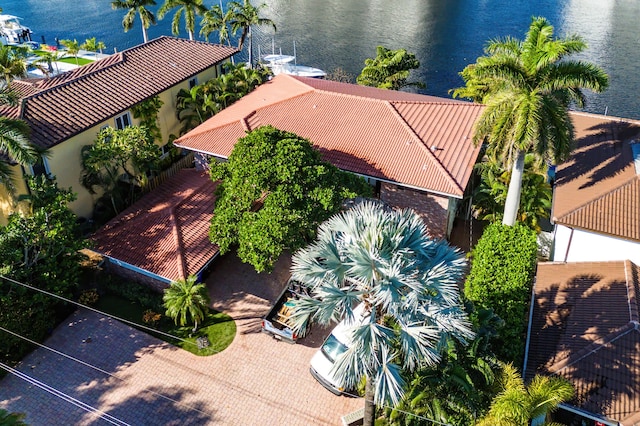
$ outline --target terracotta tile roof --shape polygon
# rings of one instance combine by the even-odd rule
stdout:
[[[640,241],[640,178],[634,166],[632,151],[630,142],[640,139],[640,122],[573,112],[572,116],[576,129],[577,147],[569,160],[558,168],[552,213],[554,222],[573,227],[633,240]]]
[[[93,235],[94,251],[137,267],[173,281],[197,273],[214,257],[218,254],[218,247],[210,242],[208,236],[209,223],[213,215],[215,201],[214,192],[217,184],[213,183],[206,172],[197,171],[193,169],[184,169],[113,219]]]
[[[177,146],[225,158],[229,156],[237,140],[249,131],[266,124],[295,133],[312,141],[326,160],[345,170],[439,193],[461,198],[480,150],[471,141],[474,122],[483,109],[480,105],[403,92],[385,90],[329,81],[290,76],[281,74],[176,141]]]
[[[42,147],[49,148],[75,135],[128,109],[132,106],[171,87],[228,58],[237,52],[235,48],[164,36],[52,78],[19,82],[11,86],[21,86],[22,105],[19,109],[0,110],[1,114],[22,118],[32,127],[32,142]],[[32,85],[30,90],[22,88],[26,84]]]
[[[639,322],[640,268],[629,260],[612,262],[556,263],[539,263],[534,293],[534,306],[532,319],[529,358],[526,377],[530,379],[536,374],[556,374],[565,377],[575,385],[577,396],[573,404],[591,412],[619,421],[624,425],[635,424],[631,419],[640,415],[640,331]]]

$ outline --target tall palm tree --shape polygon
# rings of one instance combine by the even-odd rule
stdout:
[[[224,11],[221,5],[214,5],[204,13],[201,23],[200,35],[205,37],[208,42],[210,34],[217,31],[219,36],[219,43],[231,46],[229,28],[229,23],[232,15],[230,10]]]
[[[111,2],[112,9],[126,9],[127,11],[123,19],[122,24],[125,32],[127,32],[132,28],[136,14],[138,14],[141,20],[143,35],[143,41],[145,44],[148,40],[147,30],[150,26],[156,24],[156,17],[146,6],[154,6],[157,4],[155,0],[115,0]]]
[[[446,241],[437,241],[428,237],[425,224],[419,216],[411,210],[395,211],[372,201],[364,201],[344,212],[334,216],[319,227],[317,241],[293,255],[292,277],[308,287],[308,294],[295,302],[290,319],[295,332],[302,335],[311,321],[327,325],[334,319],[345,318],[353,319],[355,305],[364,304],[363,321],[354,323],[349,330],[354,345],[337,357],[331,373],[346,388],[355,388],[362,378],[366,377],[365,414],[365,425],[372,425],[375,415],[375,404],[391,403],[394,407],[402,399],[406,385],[402,371],[413,371],[426,365],[435,365],[440,359],[439,350],[446,339],[452,337],[463,341],[474,336],[460,303],[458,284],[465,272],[465,260],[460,252],[450,247]]]
[[[514,225],[519,203],[525,154],[531,151],[546,161],[561,162],[571,153],[575,130],[567,110],[572,102],[581,108],[586,100],[581,90],[586,88],[599,93],[608,87],[608,78],[602,69],[593,64],[567,59],[569,55],[583,51],[587,46],[581,37],[553,38],[553,28],[545,18],[535,16],[523,41],[511,37],[490,41],[485,49],[487,56],[479,57],[475,64],[469,65],[460,73],[467,86],[452,91],[454,96],[466,97],[484,103],[486,107],[476,124],[474,138],[475,144],[486,140],[490,150],[506,159],[512,170],[503,219],[505,225]]]
[[[11,166],[8,160],[12,160],[23,166],[32,165],[36,163],[41,157],[41,153],[30,143],[29,138],[30,128],[24,121],[5,117],[0,117],[0,182],[8,191],[13,196],[15,188],[13,181],[13,176]]]
[[[252,5],[249,0],[243,0],[242,3],[235,1],[229,2],[228,7],[230,14],[229,24],[234,35],[241,30],[241,35],[238,44],[238,50],[242,50],[245,41],[248,36],[249,44],[249,66],[252,66],[252,47],[251,26],[271,26],[275,32],[277,29],[275,24],[271,19],[260,17],[260,10],[266,7],[264,3],[257,6]]]
[[[66,49],[67,53],[74,57],[76,61],[76,65],[78,65],[79,67],[78,54],[80,50],[80,45],[77,39],[69,40],[71,39],[67,39],[65,40],[61,40],[60,42]]]
[[[508,364],[503,367],[501,375],[501,391],[493,400],[488,414],[476,426],[528,426],[532,420],[537,419],[543,420],[545,425],[550,425],[549,416],[561,403],[569,400],[573,397],[574,391],[573,386],[563,378],[556,376],[552,377],[536,375],[527,387],[516,369],[512,365]]]
[[[194,40],[194,34],[196,15],[203,15],[207,10],[203,4],[203,0],[165,0],[165,2],[158,11],[158,16],[161,20],[171,9],[178,8],[173,17],[172,24],[172,33],[177,36],[179,34],[180,20],[183,13],[185,18],[185,27],[188,32],[190,40]]]
[[[8,86],[11,80],[17,77],[22,77],[26,76],[27,69],[26,62],[26,56],[23,50],[20,49],[13,46],[4,45],[0,44],[0,72],[4,77],[6,86]]]
[[[197,330],[198,323],[205,320],[208,310],[208,306],[210,301],[206,286],[201,283],[196,283],[196,276],[189,276],[186,280],[182,279],[172,282],[169,288],[167,288],[163,297],[164,305],[166,309],[166,315],[173,319],[178,324],[182,326],[186,325],[189,317],[194,323],[193,332]]]

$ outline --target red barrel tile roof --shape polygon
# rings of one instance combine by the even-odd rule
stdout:
[[[93,235],[94,251],[137,267],[172,281],[185,278],[200,271],[219,251],[218,247],[210,242],[208,236],[209,223],[213,215],[215,200],[214,193],[217,183],[212,182],[207,173],[185,168],[110,221]]]
[[[567,378],[576,387],[576,399],[573,404],[593,413],[600,414],[619,421],[624,425],[633,425],[640,417],[640,330],[639,321],[640,267],[629,260],[612,262],[556,263],[539,263],[534,292],[529,358],[526,377],[530,379],[536,374],[556,374]]]
[[[640,122],[574,112],[572,116],[576,130],[577,147],[568,161],[558,167],[552,214],[554,222],[568,226],[596,232],[636,241],[640,241],[640,176],[635,169],[631,146],[631,142],[640,141]]]
[[[267,125],[295,133],[310,140],[329,162],[344,170],[434,192],[461,198],[470,176],[480,148],[472,143],[473,124],[483,109],[481,105],[416,94],[300,77],[280,74],[176,141],[177,146],[225,158],[229,156],[237,140],[251,130]]]
[[[40,147],[49,148],[91,127],[127,110],[133,105],[170,88],[225,60],[237,52],[235,48],[164,36],[51,78],[16,82],[12,85],[23,98],[19,106],[0,110],[0,114],[25,120],[32,129],[31,141]]]

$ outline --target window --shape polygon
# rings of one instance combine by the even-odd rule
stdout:
[[[51,176],[51,172],[48,165],[46,158],[41,158],[38,162],[30,166],[30,170],[32,175],[35,176],[46,175],[44,176],[50,177]]]
[[[198,84],[196,76],[188,81],[189,87],[189,89],[192,89],[194,87]]]
[[[127,127],[131,126],[131,117],[129,112],[127,112],[115,118],[115,120],[116,129],[117,129],[121,130]]]
[[[172,148],[173,150],[173,145],[172,143],[168,143],[160,147],[161,154],[160,159],[163,159],[170,155]]]

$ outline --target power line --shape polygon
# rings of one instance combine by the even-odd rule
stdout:
[[[140,328],[159,334],[176,339],[189,344],[197,346],[198,345],[185,339],[142,325],[136,323],[98,310],[89,306],[87,306],[61,296],[15,280],[0,274],[0,279],[5,279],[8,281],[42,293],[59,299],[77,306],[85,308],[97,313],[128,324],[136,328]],[[450,426],[450,424],[440,422],[420,415],[382,404],[381,408],[389,408],[420,419],[444,426]],[[76,361],[107,374],[111,374],[102,370],[98,367],[92,366],[80,360]],[[28,338],[18,335],[1,327],[0,328],[4,331],[8,332],[26,340],[30,340]],[[361,398],[357,395],[344,392],[342,394],[352,397]],[[63,356],[73,359],[73,357],[66,355],[55,350],[51,350]],[[30,342],[43,347],[45,346],[31,340]],[[208,414],[194,408],[189,407],[203,414]],[[216,354],[222,352],[214,349],[213,353]],[[288,377],[288,373],[280,373]],[[170,400],[172,400],[168,397],[158,394]]]
[[[91,364],[40,343],[0,326],[0,330],[38,346],[71,360],[121,381],[125,382],[127,381],[109,372]],[[152,390],[143,390],[146,392],[150,393],[174,403],[182,406],[191,410],[193,410],[205,415],[209,415],[209,413],[204,412],[165,395],[159,393]]]
[[[114,425],[123,426],[130,426],[129,424],[113,416],[98,409],[75,398],[34,378],[1,362],[0,363],[0,368],[1,368],[23,380],[77,407],[85,411],[98,414],[100,418]]]

